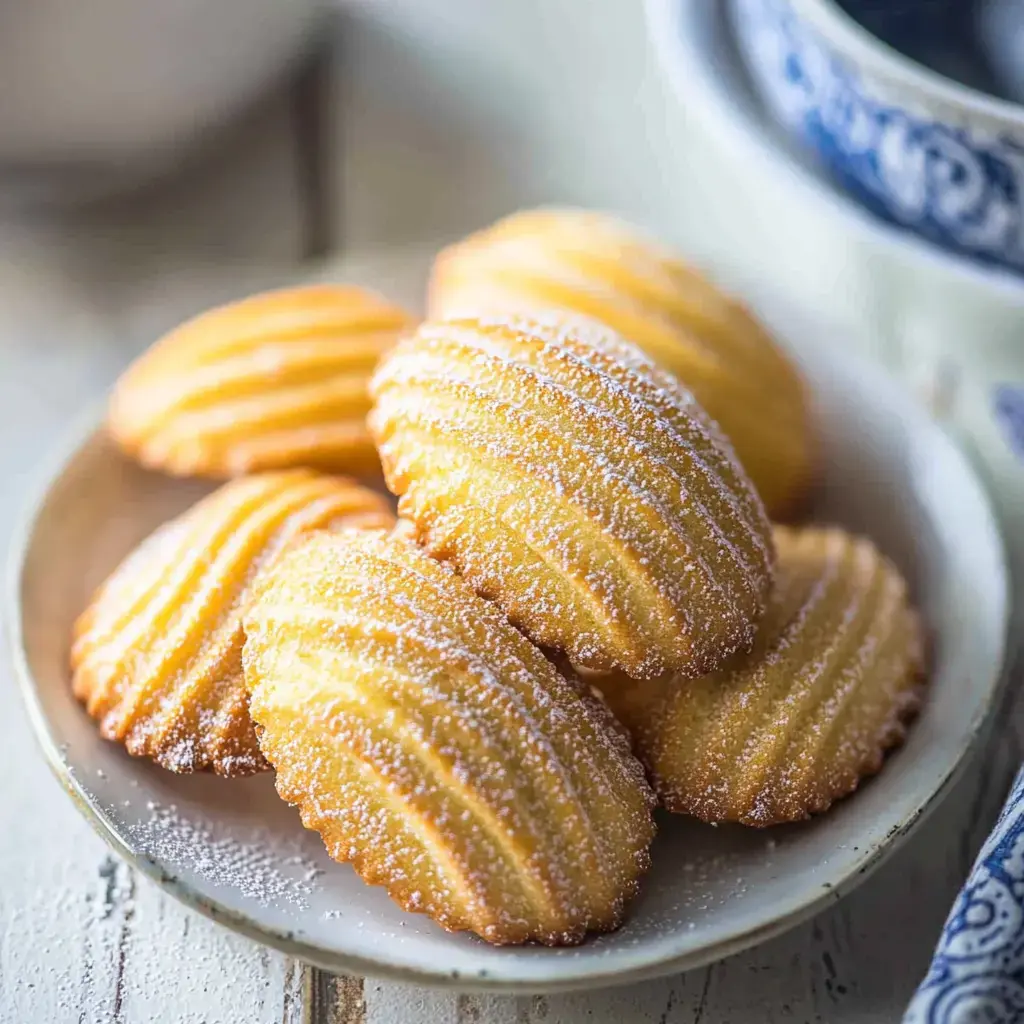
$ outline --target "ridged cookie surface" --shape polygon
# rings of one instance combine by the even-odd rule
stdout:
[[[372,385],[376,403],[370,417],[388,482],[430,553],[452,561],[481,594],[493,599],[540,645],[563,650],[579,665],[595,668],[619,667],[641,678],[669,669],[697,676],[716,667],[726,655],[751,644],[772,578],[771,532],[763,507],[728,443],[687,391],[607,327],[578,317],[540,316],[428,322],[385,357]]]
[[[735,821],[758,827],[799,820],[824,810],[882,767],[885,751],[903,741],[907,720],[918,709],[924,682],[921,626],[899,572],[869,541],[830,527],[777,530],[778,581],[752,653],[701,679],[638,684],[622,676],[598,682],[616,713],[633,732],[634,748],[646,765],[660,798],[668,808],[714,822]]]
[[[430,288],[429,315],[436,318],[510,310],[561,308],[599,318],[645,350],[660,366],[679,377],[730,438],[770,513],[776,519],[800,506],[814,477],[817,448],[806,389],[795,366],[750,313],[691,267],[630,226],[605,213],[576,209],[542,209],[519,212],[443,251],[435,261]]]
[[[488,602],[475,595],[451,568],[430,558],[409,539],[376,530],[312,535],[283,556],[263,580],[246,622],[245,669],[263,752],[274,767],[280,795],[299,808],[305,826],[320,833],[332,858],[352,864],[368,884],[382,885],[404,909],[428,914],[448,930],[471,930],[490,942],[566,944],[617,926],[648,862],[653,798],[626,740],[610,726],[606,709],[557,669]]]
[[[260,470],[305,467],[359,474],[377,471],[378,462],[364,421],[369,405],[366,385],[379,358],[411,322],[404,312],[369,291],[350,286],[318,285],[264,293],[203,314],[172,331],[138,359],[118,381],[109,406],[108,427],[121,448],[144,465],[177,475],[223,478]]]
[[[106,738],[122,742],[132,755],[147,756],[176,773],[211,769],[227,776],[250,774],[265,768],[248,713],[248,696],[241,673],[242,617],[254,577],[288,543],[306,530],[343,525],[385,526],[393,521],[384,498],[351,482],[300,470],[263,474],[228,483],[146,539],[103,584],[76,623],[72,653],[73,689]]]

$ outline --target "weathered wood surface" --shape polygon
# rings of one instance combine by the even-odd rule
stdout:
[[[14,688],[5,649],[0,677],[0,916],[0,1019],[7,1024],[105,1024],[112,1021],[187,1024],[299,1022],[302,1012],[303,969],[188,912],[115,859],[75,811],[38,754]],[[143,338],[127,334],[115,290],[97,286],[103,275],[98,265],[75,270],[61,240],[7,230],[0,248],[0,539],[5,548],[15,518],[46,453],[58,439],[69,418],[98,395]]]
[[[715,192],[723,171],[704,158],[646,58],[638,4],[613,0],[595,18],[587,1],[367,0],[342,3],[344,37],[324,90],[322,69],[261,111],[186,173],[127,202],[31,225],[5,225],[0,233],[0,543],[5,544],[28,480],[68,422],[154,334],[204,305],[296,274],[298,260],[339,239],[354,250],[453,235],[517,205],[547,199],[613,206],[663,225],[664,232],[742,281],[767,258]],[[37,754],[3,659],[0,680],[0,1021],[4,1024],[270,1024],[585,1024],[761,1024],[772,1021],[885,1022],[895,1021],[925,966],[939,927],[1022,755],[1024,710],[1010,702],[993,742],[933,818],[859,891],[784,937],[706,969],[629,988],[559,997],[480,997],[321,974],[244,940],[185,910],[116,860],[82,822]],[[312,125],[335,127],[311,143]]]

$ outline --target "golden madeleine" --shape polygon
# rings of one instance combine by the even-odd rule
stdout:
[[[791,513],[801,505],[813,481],[817,450],[808,394],[796,367],[749,312],[691,267],[634,228],[605,213],[577,209],[542,209],[519,212],[443,251],[436,259],[430,284],[429,315],[436,318],[525,309],[563,308],[601,319],[647,352],[660,366],[681,379],[730,438],[773,519]]]
[[[302,470],[266,473],[230,482],[151,535],[110,576],[77,621],[71,658],[74,690],[106,738],[122,742],[131,754],[149,757],[176,773],[212,770],[227,776],[250,774],[265,768],[249,716],[241,663],[243,636],[241,620],[254,578],[283,547],[306,530],[344,525],[381,527],[393,521],[384,498],[349,481]]]
[[[359,474],[378,471],[378,463],[364,420],[370,404],[366,385],[379,358],[412,322],[401,310],[369,291],[353,286],[317,285],[264,293],[206,312],[169,333],[131,365],[116,385],[109,405],[108,428],[121,449],[144,465],[176,475],[224,478],[261,470],[306,467]]]
[[[370,418],[389,486],[400,498],[400,512],[414,522],[419,539],[433,556],[452,561],[479,593],[496,601],[539,645],[563,651],[579,666],[598,669],[617,667],[640,678],[671,670],[697,676],[713,669],[728,655],[751,644],[771,584],[773,555],[770,529],[762,504],[726,441],[687,391],[636,348],[596,321],[558,314],[428,322],[385,357],[371,385],[375,402]]]
[[[427,914],[448,930],[470,930],[492,943],[576,944],[587,932],[615,929],[650,859],[653,797],[625,739],[609,725],[607,711],[544,657],[493,605],[474,594],[450,567],[432,559],[407,538],[379,530],[314,534],[295,545],[263,578],[245,622],[244,668],[263,753],[274,767],[279,795],[298,807],[305,826],[320,833],[332,858],[352,863],[366,883],[383,886],[404,909]]]
[[[633,733],[635,750],[648,769],[658,795],[667,808],[713,822],[735,821],[758,827],[799,820],[827,809],[834,801],[852,792],[863,778],[880,770],[885,752],[904,740],[907,721],[917,711],[924,689],[922,629],[899,571],[868,541],[835,528],[776,529],[777,582],[753,650],[714,673],[697,680],[676,679],[637,683],[619,674],[597,681],[615,713]]]

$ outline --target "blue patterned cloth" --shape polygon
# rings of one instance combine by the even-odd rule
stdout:
[[[1007,384],[999,384],[994,388],[993,403],[995,418],[1011,451],[1024,463],[1024,387]]]
[[[968,880],[948,916],[927,976],[921,983],[904,1017],[904,1024],[1013,1024],[1024,1021],[1024,768],[1017,777],[996,826],[980,852]]]

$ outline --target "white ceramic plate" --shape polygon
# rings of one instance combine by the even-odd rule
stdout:
[[[469,936],[449,936],[428,920],[403,914],[387,897],[326,857],[317,835],[303,831],[295,812],[276,798],[270,776],[240,781],[174,776],[103,741],[70,693],[67,660],[71,623],[92,589],[145,533],[195,499],[204,487],[166,479],[129,465],[91,425],[53,474],[14,554],[9,620],[25,699],[42,746],[60,779],[83,813],[114,848],[180,899],[224,924],[326,968],[470,988],[541,991],[623,982],[699,965],[769,938],[853,888],[920,820],[950,784],[995,704],[1007,612],[1007,585],[1000,538],[985,496],[965,459],[948,439],[879,372],[820,340],[820,333],[791,322],[787,334],[817,393],[825,441],[825,476],[816,515],[870,535],[903,567],[935,635],[932,693],[905,747],[892,757],[882,774],[818,821],[762,832],[661,816],[650,875],[622,930],[572,949],[494,949]],[[424,261],[408,255],[345,271],[345,277],[368,280],[398,299],[418,295]]]

